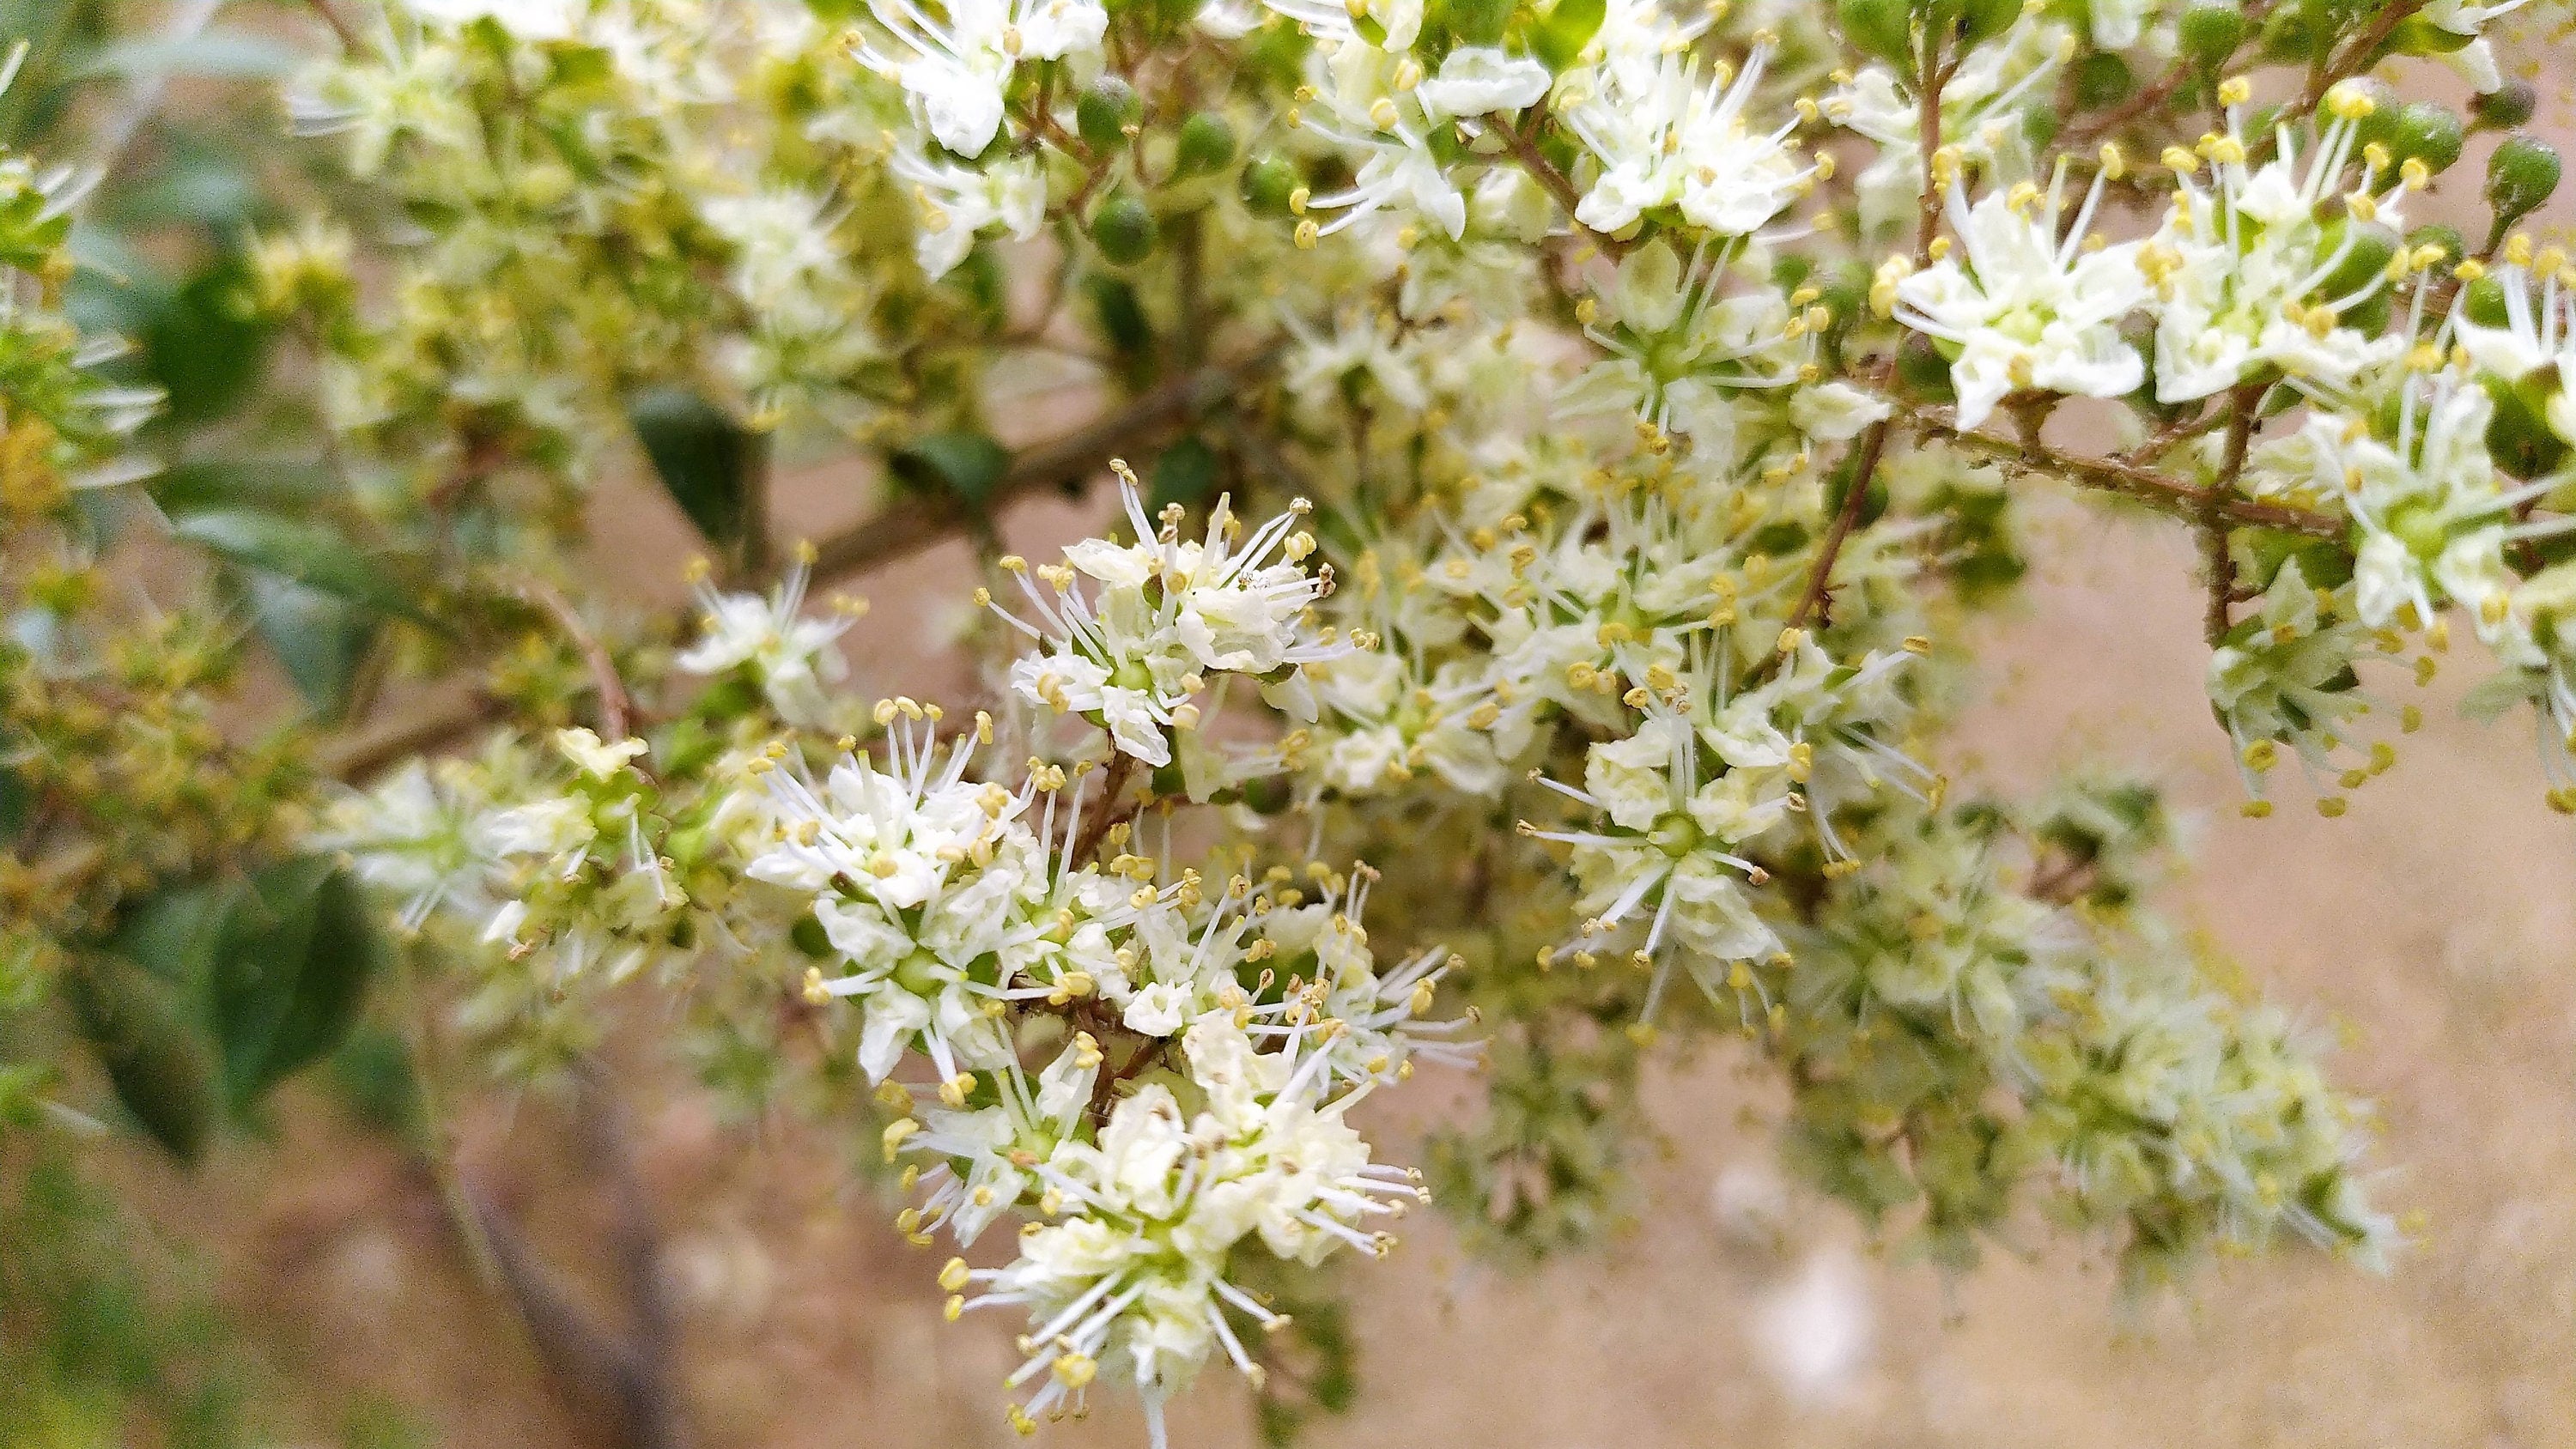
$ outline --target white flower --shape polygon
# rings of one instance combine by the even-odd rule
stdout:
[[[747,667],[780,717],[791,724],[819,725],[829,717],[830,707],[822,686],[845,678],[848,665],[833,645],[851,621],[800,618],[811,567],[800,558],[770,597],[717,593],[702,577],[694,584],[703,612],[701,640],[675,658],[677,667],[695,674],[716,675]]]
[[[914,238],[916,260],[930,278],[942,277],[967,257],[980,233],[994,229],[1021,241],[1033,236],[1043,221],[1046,204],[1045,180],[1034,156],[1005,157],[976,168],[900,150],[890,164],[894,173],[909,184],[919,211]]]
[[[1951,225],[1963,244],[1964,260],[1947,258],[1897,283],[1897,320],[1938,340],[1950,354],[1959,426],[1979,426],[2004,396],[2022,388],[2104,398],[2135,390],[2144,379],[2144,363],[2118,333],[2117,321],[2148,299],[2148,287],[2137,266],[2137,242],[2088,250],[2086,233],[2105,184],[2098,175],[2071,226],[2060,239],[2060,196],[2053,186],[2042,210],[2035,187],[1990,194],[1970,209],[1956,186],[1948,203]]]
[[[2327,98],[2335,117],[2318,136],[2302,175],[2289,130],[2282,131],[2281,155],[2249,170],[2243,141],[2234,133],[2242,107],[2230,107],[2230,127],[2205,187],[2197,172],[2180,177],[2180,193],[2165,226],[2137,258],[2160,298],[2155,353],[2157,398],[2168,403],[2207,397],[2233,386],[2267,365],[2327,387],[2346,388],[2366,369],[2392,358],[2407,345],[2401,336],[2372,337],[2343,324],[2343,314],[2376,294],[2387,280],[2376,272],[2346,296],[2306,300],[2332,277],[2360,239],[2359,228],[2348,228],[2340,245],[2330,248],[2316,212],[2337,188],[2359,143],[2357,121],[2369,104],[2340,89]],[[2354,194],[2378,223],[2402,229],[2396,205],[2403,186],[2382,187],[2377,167],[2365,158]]]
[[[582,771],[594,779],[604,781],[623,770],[631,762],[649,752],[649,745],[641,739],[628,739],[612,744],[603,743],[598,735],[589,729],[576,727],[557,731],[553,739],[559,751]]]
[[[944,149],[963,157],[978,156],[993,142],[1004,114],[1004,93],[1019,60],[1053,60],[1097,51],[1108,20],[1098,0],[949,0],[945,26],[907,0],[873,0],[871,13],[900,47],[893,56],[864,43],[858,53],[862,62],[901,85],[924,125]]]
[[[427,23],[459,27],[489,17],[519,39],[541,41],[571,38],[590,7],[586,0],[399,0],[401,7]]]
[[[1498,111],[1518,111],[1536,103],[1547,93],[1552,79],[1545,66],[1527,57],[1513,56],[1497,47],[1460,47],[1449,52],[1436,76],[1419,87],[1424,108],[1436,114],[1458,117],[1476,116]]]
[[[1750,131],[1743,114],[1758,86],[1771,47],[1757,46],[1731,85],[1723,67],[1702,84],[1698,54],[1679,48],[1662,56],[1651,69],[1614,58],[1581,75],[1570,73],[1558,81],[1556,115],[1599,160],[1599,173],[1576,208],[1576,220],[1598,232],[1618,234],[1634,224],[1649,208],[1676,205],[1688,221],[1724,236],[1755,233],[1805,191],[1816,168],[1801,165],[1790,140],[1794,121],[1765,134]]]
[[[1314,539],[1296,528],[1308,507],[1301,501],[1236,544],[1240,529],[1225,498],[1218,500],[1203,540],[1183,540],[1173,511],[1159,530],[1146,516],[1132,473],[1121,473],[1121,488],[1135,541],[1125,545],[1089,540],[1067,550],[1067,564],[1032,570],[1015,558],[1007,561],[1043,628],[1002,613],[1041,647],[1013,662],[1010,679],[1015,692],[1032,703],[1093,718],[1109,730],[1118,750],[1156,768],[1171,763],[1169,730],[1198,728],[1209,673],[1252,675],[1274,699],[1285,686],[1304,692],[1300,666],[1350,653],[1349,644],[1310,635],[1305,619],[1309,605],[1329,590],[1330,571],[1307,572]],[[1310,719],[1314,708],[1309,695],[1297,701]]]

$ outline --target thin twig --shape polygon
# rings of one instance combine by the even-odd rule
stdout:
[[[1595,238],[1600,249],[1614,259],[1623,258],[1629,244],[1587,226],[1575,217],[1582,200],[1568,177],[1538,147],[1532,138],[1515,125],[1502,125],[1494,128],[1515,158],[1567,212],[1569,220]]]
[[[355,55],[361,50],[361,42],[353,29],[336,11],[328,0],[307,0],[308,7],[337,37],[345,54]]]
[[[609,651],[588,627],[573,602],[551,583],[531,575],[516,582],[515,591],[550,614],[582,655],[597,694],[602,736],[610,742],[627,740],[631,734],[632,701]]]
[[[1922,187],[1918,216],[1917,265],[1928,267],[1945,200],[1936,179],[1936,161],[1942,142],[1940,98],[1947,79],[1940,71],[1937,29],[1926,26],[1918,72],[1918,145]]]
[[[1070,857],[1077,865],[1090,859],[1121,814],[1120,799],[1132,777],[1137,763],[1134,757],[1116,750],[1103,773],[1102,793],[1093,810],[1081,824]]]
[[[2338,542],[2346,537],[2347,524],[2335,516],[2306,509],[2263,503],[2241,497],[2211,498],[2203,489],[2115,457],[2094,459],[2046,447],[2026,448],[2021,442],[1980,431],[1957,429],[1948,408],[1910,409],[1910,420],[1930,433],[2011,466],[2056,476],[2078,485],[2123,495],[2193,523],[2213,515],[2231,525],[2280,530]]]
[[[1800,628],[1810,616],[1826,611],[1831,574],[1845,541],[1857,525],[1865,506],[1868,490],[1885,448],[1891,424],[1884,420],[1873,425],[1861,443],[1851,485],[1826,534],[1803,592],[1789,614],[1783,631]]]
[[[2218,477],[2203,491],[2205,498],[2200,521],[2204,555],[2209,576],[2204,626],[2205,640],[2213,650],[2223,643],[2231,622],[2229,610],[2236,583],[2231,545],[2232,531],[2217,505],[2236,496],[2248,452],[2257,407],[2265,387],[2261,384],[2244,384],[2230,394],[2225,444]]]

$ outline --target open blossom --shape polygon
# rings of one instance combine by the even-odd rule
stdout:
[[[2229,106],[2229,134],[2215,138],[2206,181],[2196,168],[2180,172],[2180,189],[2165,225],[2138,257],[2159,298],[2155,358],[2157,399],[2170,403],[2208,397],[2235,385],[2268,366],[2323,387],[2347,388],[2365,369],[2387,361],[2405,348],[2403,337],[2371,335],[2351,325],[2346,316],[2386,286],[2386,277],[2374,269],[2339,296],[2316,295],[2341,273],[2363,234],[2360,225],[2340,224],[2331,232],[2319,218],[2357,151],[2363,152],[2359,184],[2345,201],[2349,220],[2402,229],[2397,204],[2404,188],[2382,177],[2383,155],[2361,145],[2360,125],[2373,103],[2359,90],[2340,87],[2326,99],[2333,116],[2304,158],[2289,127],[2279,131],[2274,156],[2256,168],[2239,133],[2244,105]]]
[[[2137,264],[2140,243],[2101,246],[2087,233],[2105,181],[2097,176],[2080,209],[2061,235],[2061,194],[2054,184],[2045,196],[2028,184],[1966,204],[1963,190],[1954,187],[1947,208],[1964,257],[1948,257],[1897,282],[1894,299],[1897,319],[1932,338],[1950,358],[1959,426],[1976,428],[2006,395],[2021,388],[2104,398],[2126,394],[2144,381],[2144,363],[2118,333],[2117,322],[2149,298]]]
[[[1790,139],[1794,122],[1756,133],[1745,115],[1761,79],[1770,49],[1757,45],[1738,76],[1722,65],[1703,79],[1698,55],[1682,50],[1662,53],[1650,61],[1613,55],[1587,73],[1560,78],[1555,106],[1557,117],[1582,140],[1598,163],[1598,172],[1576,209],[1576,220],[1597,231],[1616,234],[1634,224],[1647,210],[1674,205],[1688,221],[1725,237],[1754,233],[1803,195],[1821,164],[1802,164]]]
[[[1018,1237],[1016,1259],[1001,1268],[973,1269],[956,1260],[942,1277],[964,1308],[1022,1307],[1033,1326],[1022,1342],[1031,1355],[1006,1381],[1015,1390],[1036,1386],[1013,1420],[1023,1424],[1082,1398],[1098,1375],[1131,1382],[1146,1406],[1155,1449],[1165,1445],[1162,1404],[1218,1352],[1258,1384],[1264,1375],[1241,1340],[1244,1329],[1274,1326],[1281,1316],[1226,1278],[1228,1254],[1248,1238],[1278,1258],[1311,1266],[1347,1246],[1382,1255],[1393,1240],[1372,1226],[1423,1196],[1412,1174],[1373,1163],[1368,1145],[1342,1119],[1357,1092],[1332,1095],[1325,1054],[1312,1043],[1329,1034],[1308,1023],[1293,1027],[1278,1050],[1259,1050],[1231,1013],[1218,1011],[1192,1021],[1181,1045],[1190,1079],[1206,1106],[1192,1113],[1163,1085],[1151,1084],[1118,1101],[1094,1142],[1063,1141],[1027,1170],[1043,1218]]]
[[[1223,498],[1212,511],[1203,540],[1180,538],[1178,507],[1166,510],[1160,529],[1146,517],[1134,475],[1121,471],[1121,486],[1134,543],[1086,540],[1066,550],[1066,563],[1031,570],[1017,558],[1005,559],[1041,625],[1002,615],[1042,645],[1012,664],[1011,685],[1028,702],[1095,718],[1109,729],[1119,751],[1155,768],[1172,762],[1169,731],[1197,729],[1204,719],[1195,698],[1207,688],[1209,674],[1249,676],[1258,681],[1264,699],[1302,719],[1314,719],[1314,698],[1300,666],[1348,654],[1352,646],[1311,628],[1306,611],[1332,588],[1329,565],[1310,573],[1304,565],[1315,544],[1297,525],[1308,510],[1301,500],[1238,543],[1241,527]]]
[[[755,681],[781,719],[796,725],[822,725],[831,711],[824,688],[845,678],[849,667],[834,645],[865,605],[851,600],[840,619],[807,619],[802,612],[811,566],[800,558],[770,596],[717,593],[702,570],[692,581],[703,611],[701,639],[674,660],[680,669],[711,677],[745,669]]]
[[[870,11],[896,45],[892,54],[867,44],[859,52],[862,62],[899,83],[923,124],[943,148],[962,157],[978,156],[992,143],[1003,119],[1005,91],[1018,62],[1054,60],[1098,50],[1108,16],[1097,0],[947,0],[944,24],[907,0],[879,1]]]
[[[925,274],[937,280],[966,259],[980,234],[993,230],[1022,241],[1036,234],[1046,207],[1046,182],[1033,157],[1004,157],[976,167],[920,153],[901,150],[890,163],[894,174],[908,184],[918,210],[914,238],[915,258]]]

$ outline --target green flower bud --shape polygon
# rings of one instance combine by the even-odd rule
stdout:
[[[1108,199],[1095,214],[1090,225],[1091,238],[1104,258],[1118,266],[1133,265],[1151,254],[1157,238],[1157,225],[1153,214],[1141,197],[1123,189]]]
[[[2178,35],[2181,53],[2202,71],[2214,73],[2226,65],[2244,39],[2245,23],[2240,5],[2196,0],[2183,13],[2178,23]]]
[[[2489,159],[2485,195],[2495,214],[2494,225],[2499,233],[2548,200],[2560,182],[2562,169],[2560,157],[2550,144],[2525,134],[2504,138]]]
[[[1187,176],[1216,171],[1230,164],[1236,155],[1236,138],[1230,123],[1219,113],[1202,111],[1189,117],[1180,130],[1175,161],[1176,175]]]
[[[2420,159],[2433,172],[2439,174],[2460,159],[2465,141],[2465,128],[2460,118],[2446,107],[2430,101],[2412,101],[2399,108],[2390,148],[2397,160]]]
[[[1125,127],[1138,123],[1142,115],[1142,103],[1134,89],[1122,78],[1114,74],[1104,74],[1078,101],[1076,107],[1077,131],[1086,145],[1095,152],[1109,151],[1125,143]]]
[[[2402,241],[2395,229],[2375,222],[2355,224],[2347,217],[2336,217],[2320,228],[2320,249],[2328,257],[2342,250],[2343,258],[2309,295],[2314,300],[2332,302],[2361,290],[2388,265]]]

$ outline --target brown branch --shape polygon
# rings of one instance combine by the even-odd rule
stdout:
[[[1871,482],[1884,451],[1891,424],[1885,419],[1873,425],[1861,444],[1850,487],[1829,528],[1803,592],[1787,617],[1783,632],[1800,627],[1809,616],[1826,612],[1830,577],[1844,543],[1859,521]]]
[[[1918,217],[1917,266],[1929,266],[1945,200],[1936,181],[1936,158],[1942,143],[1942,124],[1939,106],[1946,79],[1939,67],[1937,30],[1926,26],[1917,78],[1918,104],[1918,146],[1922,185]]]
[[[1211,367],[1172,380],[1068,434],[1021,450],[990,494],[976,507],[950,497],[902,498],[817,546],[813,568],[816,579],[827,580],[868,570],[943,541],[979,516],[1024,496],[1083,479],[1113,454],[1149,451],[1189,419],[1226,401],[1245,381],[1265,371],[1274,354],[1267,350],[1240,361]],[[360,782],[407,758],[439,749],[505,717],[503,704],[478,692],[436,701],[369,734],[342,742],[324,761],[326,772],[344,781]]]
[[[2237,583],[2231,545],[2232,530],[2217,505],[2236,496],[2251,438],[2256,410],[2265,385],[2244,384],[2235,389],[2229,400],[2225,445],[2218,477],[2205,490],[2201,521],[2204,557],[2209,574],[2204,626],[2205,640],[2213,650],[2223,642],[2230,626],[2230,603]]]
[[[2018,440],[1957,428],[1947,408],[1911,409],[1911,421],[1929,433],[2009,465],[2054,475],[2078,485],[2120,494],[2187,521],[2200,522],[2212,516],[2234,526],[2274,529],[2337,542],[2347,537],[2347,524],[2333,515],[2237,497],[2212,498],[2203,489],[2121,459],[2085,457],[2046,447],[2028,448]]]
[[[1494,128],[1514,157],[1566,211],[1569,221],[1595,238],[1600,249],[1615,260],[1624,257],[1628,243],[1589,227],[1575,217],[1581,201],[1570,179],[1539,149],[1534,140],[1517,126],[1503,125]]]
[[[351,27],[336,11],[328,0],[307,0],[308,7],[337,37],[345,54],[356,55],[361,49],[361,42]]]
[[[627,1449],[683,1449],[687,1441],[674,1416],[665,1412],[669,1399],[634,1344],[623,1342],[580,1306],[562,1280],[537,1255],[505,1213],[486,1196],[470,1188],[464,1192],[475,1230],[488,1247],[497,1277],[542,1358],[569,1397],[610,1417],[613,1441]]]
[[[608,650],[585,624],[573,602],[551,583],[531,575],[514,583],[514,591],[552,616],[582,656],[597,695],[602,737],[612,743],[628,739],[631,734],[632,700]]]
[[[1101,797],[1093,808],[1097,813],[1088,812],[1075,839],[1071,858],[1077,866],[1090,859],[1111,827],[1120,818],[1119,799],[1132,777],[1138,761],[1122,751],[1115,751],[1105,770]]]

